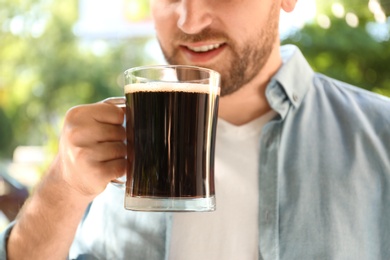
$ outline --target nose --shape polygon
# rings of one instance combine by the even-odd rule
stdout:
[[[211,9],[207,2],[210,0],[182,0],[179,5],[177,11],[179,17],[177,23],[178,28],[182,30],[185,33],[190,34],[194,34],[198,33],[211,24],[213,19],[210,11]]]

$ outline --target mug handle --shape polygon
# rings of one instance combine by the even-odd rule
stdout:
[[[111,97],[107,98],[100,102],[112,104],[120,108],[125,108],[126,106],[126,101],[125,97]],[[126,181],[126,174],[123,176],[113,180],[111,180],[111,183],[115,186],[119,188],[124,189],[124,185]]]
[[[100,102],[112,104],[118,106],[116,107],[125,108],[126,106],[126,98],[122,96],[123,97],[111,97],[107,98]]]

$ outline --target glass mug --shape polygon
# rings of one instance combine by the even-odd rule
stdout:
[[[158,65],[132,68],[124,72],[125,80],[125,98],[110,98],[103,101],[126,107],[127,159],[127,167],[125,197],[125,209],[141,211],[215,211],[214,164],[215,140],[220,88],[220,74],[209,69],[192,66],[178,65]]]

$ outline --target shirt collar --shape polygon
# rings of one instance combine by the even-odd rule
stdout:
[[[294,107],[298,107],[301,103],[308,89],[312,84],[314,72],[299,49],[293,45],[286,45],[281,47],[281,53],[283,64],[276,74],[273,77],[266,90],[266,94],[268,101],[273,109],[276,111],[284,118],[291,103]]]

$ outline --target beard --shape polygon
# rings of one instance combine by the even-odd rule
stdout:
[[[196,34],[186,34],[179,30],[172,38],[178,41],[183,42],[192,43],[202,41],[223,40],[231,52],[222,63],[214,64],[207,67],[221,73],[221,96],[230,95],[238,90],[257,76],[267,62],[274,47],[275,41],[278,36],[279,16],[279,11],[276,4],[273,4],[266,20],[266,24],[262,25],[262,29],[254,36],[239,44],[231,39],[226,33],[216,30],[210,28],[206,28],[202,31]],[[170,64],[186,64],[182,59],[178,48],[173,48],[170,52],[162,45],[159,39],[161,49],[166,61]],[[195,64],[187,64],[190,65],[197,65]]]

